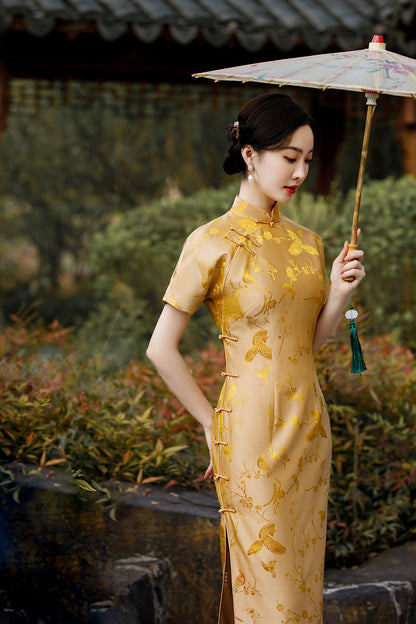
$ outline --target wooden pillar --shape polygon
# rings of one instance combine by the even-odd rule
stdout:
[[[401,97],[398,108],[398,118],[397,122],[398,126],[398,136],[402,147],[403,155],[403,173],[416,175],[416,100],[408,97]]]
[[[345,102],[343,92],[337,91],[327,91],[324,93],[319,93],[315,97],[314,104],[312,108],[312,115],[318,125],[320,133],[320,140],[317,154],[318,158],[318,170],[316,188],[316,192],[322,195],[326,195],[330,193],[332,183],[336,175],[337,167],[337,157],[344,137],[345,121]]]

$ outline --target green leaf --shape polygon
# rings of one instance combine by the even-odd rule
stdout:
[[[86,481],[82,479],[77,478],[76,480],[75,478],[75,482],[78,487],[84,490],[92,492],[96,492],[97,490],[93,487]]]

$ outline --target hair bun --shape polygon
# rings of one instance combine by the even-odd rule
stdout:
[[[226,135],[228,143],[224,157],[223,168],[225,172],[230,175],[243,171],[245,166],[244,160],[241,155],[240,138],[240,132],[239,121],[228,123],[226,129]]]

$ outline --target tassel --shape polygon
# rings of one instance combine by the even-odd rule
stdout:
[[[360,373],[367,370],[364,360],[360,343],[358,335],[355,324],[355,319],[358,315],[358,313],[353,307],[350,303],[350,308],[345,314],[346,318],[350,321],[350,338],[352,354],[351,373]]]

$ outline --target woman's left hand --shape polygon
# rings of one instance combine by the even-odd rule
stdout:
[[[349,248],[348,242],[346,241],[340,253],[333,263],[331,274],[331,290],[335,290],[342,295],[347,295],[358,286],[365,276],[365,269],[362,263],[364,253],[361,249],[354,250]],[[357,243],[361,234],[360,230],[357,231]],[[353,278],[353,281],[346,281],[346,278]]]
[[[343,309],[352,290],[358,286],[365,276],[365,270],[361,261],[364,255],[362,250],[353,250],[349,249],[349,245],[346,241],[338,257],[333,262],[331,274],[331,286],[328,298],[318,318],[313,339],[313,350],[315,351],[326,342],[333,332],[342,315]],[[345,281],[349,277],[353,278],[353,281]],[[358,230],[358,240],[360,235],[360,230]]]

